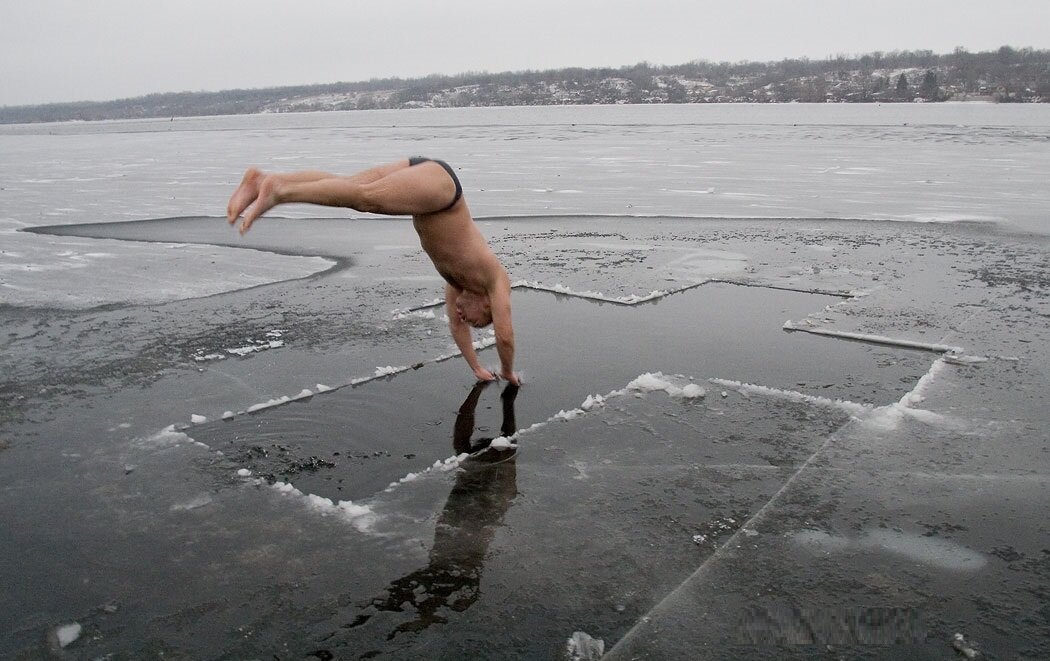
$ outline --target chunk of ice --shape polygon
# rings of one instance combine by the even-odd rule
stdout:
[[[585,412],[581,409],[572,409],[568,411],[561,410],[552,417],[552,419],[572,420]]]
[[[501,436],[492,440],[488,447],[499,450],[508,449],[514,446],[510,439]]]
[[[970,645],[966,640],[964,635],[960,633],[955,633],[952,641],[952,645],[955,650],[966,659],[974,659],[979,656],[979,652]]]
[[[585,399],[580,408],[584,411],[591,411],[592,409],[601,407],[605,405],[605,398],[599,394],[597,395],[590,395]]]
[[[604,655],[604,641],[601,639],[596,639],[584,632],[578,631],[573,633],[572,637],[568,639],[566,647],[566,657],[572,661],[596,661]]]
[[[58,626],[54,631],[56,640],[60,648],[64,648],[76,641],[80,637],[82,630],[82,625],[75,622]]]
[[[680,396],[686,398],[692,399],[696,398],[705,397],[706,392],[702,387],[696,384],[689,384],[684,387],[681,390]]]
[[[627,385],[627,389],[642,392],[664,391],[672,397],[676,397],[692,399],[704,397],[706,393],[705,389],[696,384],[690,383],[683,387],[678,387],[664,376],[661,372],[642,374]]]

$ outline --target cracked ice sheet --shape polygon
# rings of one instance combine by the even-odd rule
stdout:
[[[746,398],[733,393],[726,398],[684,399],[657,392],[618,395],[572,420],[553,422],[519,437],[519,453],[508,461],[484,468],[435,473],[358,502],[368,506],[377,517],[371,534],[381,534],[392,547],[396,540],[417,540],[431,550],[419,565],[433,569],[476,557],[463,573],[482,575],[485,587],[461,614],[447,608],[439,611],[449,622],[388,643],[387,634],[418,615],[409,605],[400,612],[365,607],[372,598],[384,598],[385,592],[343,592],[338,601],[348,605],[337,614],[320,606],[312,610],[309,634],[325,647],[352,656],[376,649],[408,658],[425,649],[440,656],[485,658],[501,653],[519,657],[551,657],[564,646],[565,630],[578,627],[615,641],[635,618],[684,577],[697,560],[709,556],[719,542],[780,487],[819,442],[846,421],[846,415],[797,402]],[[379,561],[372,570],[396,586],[401,576],[427,576],[419,569],[401,574]],[[496,413],[479,408],[479,424],[494,426]],[[305,505],[288,505],[302,517],[317,518]],[[441,592],[429,592],[424,580],[421,599],[442,599]],[[349,630],[343,627],[368,614],[367,623]],[[262,620],[282,617],[279,607]],[[485,480],[485,489],[469,486],[477,480]],[[495,527],[477,529],[478,520]],[[454,547],[460,556],[442,555]],[[445,522],[436,533],[432,522]],[[353,554],[354,542],[343,550]]]
[[[335,262],[320,257],[265,254],[216,246],[181,243],[131,243],[119,240],[55,237],[5,231],[0,227],[4,250],[0,263],[0,304],[23,306],[80,309],[110,304],[143,305],[210,296],[236,290],[306,277],[331,268]]]
[[[845,419],[800,403],[738,397],[687,400],[656,392],[640,396],[629,394],[570,421],[552,423],[518,440],[527,448],[517,456],[516,478],[496,466],[502,477],[480,489],[462,481],[467,471],[439,472],[354,503],[368,507],[376,519],[367,534],[341,520],[232,473],[211,448],[181,433],[162,434],[135,453],[136,465],[99,467],[104,483],[89,490],[103,508],[89,516],[98,525],[124,525],[120,544],[155,569],[151,574],[128,574],[119,563],[98,565],[92,574],[101,590],[65,587],[86,605],[114,599],[136,614],[121,637],[104,639],[99,650],[128,649],[160,632],[167,645],[209,654],[222,649],[249,655],[278,639],[300,649],[312,648],[361,614],[361,606],[396,580],[428,566],[438,519],[457,524],[442,529],[455,535],[462,529],[466,556],[485,558],[480,569],[488,585],[508,585],[522,598],[503,599],[504,590],[485,590],[476,606],[414,639],[448,647],[478,645],[488,652],[520,644],[525,651],[563,647],[566,628],[595,618],[594,598],[609,607],[598,612],[594,630],[616,632],[647,606],[658,589],[673,583],[699,553],[702,557],[744,512],[774,492],[793,468],[770,465],[769,458],[790,462]],[[444,424],[428,425],[424,444],[440,456],[448,455],[456,403],[438,402]],[[385,638],[400,616],[382,612],[368,628],[354,629],[350,647],[372,642],[387,650]],[[492,386],[478,408],[478,436],[499,426],[498,388]],[[22,578],[31,586],[48,580],[48,563],[29,558],[17,565]],[[482,515],[495,511],[502,517],[486,553],[470,522],[496,525]],[[80,553],[103,558],[111,535],[79,538]],[[543,636],[492,636],[497,620],[517,616],[516,632],[543,631]],[[536,622],[529,614],[548,599],[552,587],[559,619]],[[397,476],[426,464],[422,457],[396,457]],[[638,567],[638,580],[614,580],[622,570],[617,557]],[[249,641],[230,633],[247,622],[260,636]],[[296,415],[296,404],[247,419]],[[172,471],[179,477],[170,488],[158,491],[156,481]],[[58,516],[54,534],[67,534],[78,526]],[[637,536],[622,538],[624,517],[637,522]],[[15,540],[47,534],[11,528]],[[473,638],[457,635],[482,629],[491,635]],[[367,386],[379,390],[396,384],[396,379]],[[234,605],[224,598],[232,591],[244,597]],[[550,554],[552,539],[560,540],[564,550]],[[191,434],[225,423],[215,422],[192,428]],[[793,420],[791,434],[782,430],[784,417]],[[694,432],[706,420],[712,424],[703,435]],[[46,606],[43,590],[33,608]],[[692,541],[697,533],[708,535],[703,544]],[[120,480],[123,489],[114,492],[111,481]],[[157,534],[171,545],[155,545]],[[173,581],[155,581],[158,572]],[[652,564],[653,552],[665,559]]]
[[[813,469],[801,475],[772,507],[748,525],[758,535],[738,535],[653,610],[606,656],[611,659],[674,658],[686,653],[712,659],[765,658],[826,653],[828,644],[839,654],[862,656],[874,648],[893,658],[950,658],[952,637],[959,631],[986,656],[998,658],[1047,658],[1050,642],[1042,611],[1050,581],[1045,549],[1046,531],[1034,530],[1027,522],[1042,519],[1050,501],[1050,478],[989,480],[973,476],[948,477],[857,469]]]
[[[867,410],[857,402],[889,404],[898,400],[930,366],[930,354],[786,333],[779,328],[783,314],[811,309],[829,297],[711,284],[637,308],[604,305],[534,292],[515,293],[515,314],[520,354],[530,358],[524,363],[525,392],[518,402],[518,426],[522,428],[579,405],[589,395],[609,393],[646,372],[732,374],[751,381],[762,379],[783,389],[807,391],[813,396],[854,400],[854,409]],[[337,476],[327,469],[301,474],[291,481],[300,490],[337,501],[370,495],[401,476],[449,456],[450,412],[466,394],[462,361],[457,357],[372,384],[345,389],[235,419],[196,426],[191,435],[230,456],[249,453],[251,462],[242,467],[287,479],[277,470],[285,463],[314,456],[342,464]],[[254,446],[271,449],[274,444],[288,447],[268,458],[248,452]],[[624,352],[624,338],[648,338]],[[413,416],[402,415],[404,402],[413,402]],[[412,454],[416,463],[404,470],[404,455]],[[575,346],[563,341],[569,337],[587,338]],[[483,364],[496,359],[493,353],[482,352]],[[702,379],[690,388],[709,387]],[[290,398],[300,391],[292,388],[285,396]],[[704,313],[731,309],[731,314]]]
[[[1029,361],[995,359],[977,364],[938,362],[905,400],[926,410],[928,415],[860,417],[835,433],[807,469],[756,519],[746,524],[753,534],[739,534],[688,579],[665,596],[609,654],[612,659],[674,657],[680,650],[700,651],[705,658],[779,658],[786,653],[823,650],[827,644],[846,654],[879,645],[895,658],[938,658],[950,654],[950,640],[959,631],[984,654],[1004,658],[1044,658],[1050,649],[1044,618],[1021,615],[1038,611],[1050,584],[1047,562],[1045,515],[1050,477],[1044,467],[1046,407],[1012,400],[989,407],[997,392],[1022,390],[1032,378]],[[667,636],[670,630],[690,632],[684,636]],[[702,619],[703,628],[689,625]]]
[[[614,214],[600,219],[481,221],[485,232],[507,236],[499,252],[513,262],[512,276],[623,296],[667,288],[690,270],[662,269],[666,251],[604,250],[566,262],[531,234],[553,230],[569,241],[582,231],[614,236],[587,241],[706,248],[747,255],[743,278],[760,283],[830,290],[873,289],[870,296],[830,311],[833,328],[961,345],[984,354],[1021,356],[1018,373],[1000,372],[998,362],[973,367],[976,377],[950,390],[935,411],[1019,425],[1014,440],[1045,438],[1046,350],[1046,241],[981,226],[797,220],[672,220],[616,216],[628,203],[655,202],[668,213],[696,212],[697,196],[668,194],[657,188],[692,189],[666,170],[615,159],[620,151],[659,154],[684,180],[728,172],[735,182],[701,198],[704,213],[841,214],[852,218],[865,209],[899,219],[912,215],[945,220],[961,209],[972,218],[999,216],[1046,231],[1046,136],[1006,129],[943,126],[834,128],[807,126],[785,132],[772,128],[703,126],[685,130],[733,141],[704,145],[722,157],[695,162],[695,145],[667,126],[623,132],[619,113],[682,112],[680,108],[616,108],[536,109],[565,119],[563,124],[521,129],[517,109],[492,109],[512,116],[516,127],[462,128],[462,114],[413,113],[413,122],[453,116],[461,126],[441,130],[443,150],[482,191],[470,191],[472,207],[480,216],[560,205],[567,213],[600,210]],[[182,576],[159,536],[194,560],[200,520],[184,519],[168,528],[158,527],[151,508],[158,493],[166,508],[173,484],[193,481],[197,464],[163,462],[125,474],[109,455],[127,439],[113,428],[152,429],[197,411],[211,415],[332,380],[329,376],[362,376],[385,364],[401,365],[423,336],[423,326],[381,324],[367,316],[371,300],[348,310],[356,295],[344,273],[219,297],[212,305],[196,301],[144,310],[91,311],[81,322],[59,314],[26,321],[24,337],[40,331],[38,338],[5,345],[6,372],[16,391],[48,403],[31,428],[4,426],[5,494],[21,517],[9,529],[39,535],[8,551],[14,575],[3,583],[23,586],[27,568],[13,554],[28,549],[42,589],[17,592],[5,615],[91,612],[143,566],[170,568],[176,585]],[[403,149],[405,136],[433,138],[435,128],[365,130],[371,145],[349,160],[331,131],[272,131],[275,122],[299,127],[300,116],[189,119],[192,125],[218,128],[262,124],[251,155],[240,131],[184,132],[173,140],[169,122],[149,122],[159,133],[122,139],[120,150],[99,149],[100,139],[83,132],[127,130],[128,122],[46,126],[26,130],[74,133],[77,137],[6,140],[12,156],[1,164],[23,179],[45,179],[58,161],[76,179],[80,168],[128,178],[99,183],[23,182],[9,186],[5,214],[36,219],[41,211],[54,222],[217,213],[247,160],[287,169],[330,162],[348,171]],[[214,515],[209,532],[237,549],[212,546],[210,582],[190,577],[219,601],[230,592],[248,595],[243,603],[269,608],[274,596],[309,599],[310,592],[296,587],[313,571],[312,559],[338,552],[342,526],[314,516],[309,526],[325,527],[330,537],[296,536],[304,520],[250,494],[239,516]],[[210,336],[285,327],[294,322],[288,347],[220,365],[225,374],[178,363]],[[171,601],[167,623],[224,635],[245,621],[239,612],[224,620]],[[432,299],[440,284],[381,291],[382,313]],[[570,177],[587,195],[504,194],[493,189],[525,180],[559,191]],[[838,176],[829,166],[847,169],[873,157],[894,165],[873,178]],[[386,252],[407,279],[433,272],[423,257]],[[1042,112],[1046,109],[939,105],[921,113]],[[903,122],[919,108],[830,108],[867,122],[873,113],[890,112]],[[962,470],[987,473],[999,456],[1017,456],[1013,445],[1003,450],[973,447],[981,463]],[[511,130],[543,155],[488,148]],[[581,111],[614,118],[613,128],[567,127]],[[748,208],[755,200],[718,191],[773,194],[788,209]],[[956,183],[926,181],[931,148]],[[309,121],[356,121],[372,114],[314,113]],[[239,490],[214,503],[190,510],[195,518],[238,500]],[[760,114],[808,109],[726,107],[715,112]],[[210,476],[202,477],[178,504],[215,487]],[[99,531],[118,531],[127,561],[113,554],[113,536],[97,537]],[[154,633],[144,626],[124,630],[129,640],[146,640]],[[164,592],[158,583],[133,595],[136,602]],[[104,394],[77,385],[117,380]],[[783,179],[805,153],[802,179]],[[244,540],[231,540],[229,523],[240,518]],[[372,282],[402,277],[390,269],[374,271]],[[382,246],[415,245],[410,237],[382,239]],[[822,195],[820,206],[783,203]],[[256,652],[230,656],[255,657],[276,647],[260,642]],[[368,566],[357,556],[341,558],[346,567]],[[885,186],[887,174],[917,185]],[[168,181],[178,182],[178,200],[165,194]],[[321,564],[337,580],[339,567]],[[174,363],[156,356],[175,353]]]
[[[849,435],[830,443],[823,454],[822,465],[840,468],[853,466],[874,470],[908,470],[930,475],[1028,479],[1048,475],[1044,457],[1050,445],[1045,430],[1050,427],[1049,397],[1044,390],[1033,390],[1027,385],[1038,368],[1029,361],[993,359],[977,364],[955,364],[943,361],[924,378],[924,386],[914,406],[924,412],[921,416],[888,414],[851,428]],[[990,404],[1002,392],[1023,392],[1024,396]]]

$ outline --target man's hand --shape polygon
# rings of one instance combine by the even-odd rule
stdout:
[[[501,371],[500,376],[505,379],[511,384],[515,386],[520,386],[521,384],[520,377],[513,372]]]
[[[492,381],[496,380],[496,376],[490,371],[480,366],[473,369],[474,374],[478,381]]]

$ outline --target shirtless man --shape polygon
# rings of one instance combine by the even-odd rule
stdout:
[[[369,169],[349,177],[313,171],[273,174],[250,168],[228,203],[227,218],[232,226],[243,213],[240,229],[242,236],[259,217],[275,206],[285,203],[304,203],[351,208],[358,211],[390,215],[411,215],[423,249],[446,282],[445,297],[451,335],[478,380],[493,381],[497,376],[480,365],[473,345],[470,327],[480,328],[493,324],[500,363],[499,375],[517,386],[521,382],[513,370],[514,338],[511,316],[509,276],[475,224],[462,195],[462,187],[452,168],[442,161],[417,157]]]

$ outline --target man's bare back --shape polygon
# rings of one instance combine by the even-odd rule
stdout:
[[[248,170],[228,203],[227,218],[231,225],[243,214],[240,231],[243,236],[259,217],[277,205],[287,203],[307,203],[351,208],[360,211],[389,215],[411,215],[422,246],[447,284],[445,297],[451,335],[478,380],[493,380],[495,375],[480,365],[473,344],[470,328],[493,324],[501,364],[499,374],[515,385],[521,382],[513,371],[514,337],[511,316],[509,277],[471,217],[458,180],[448,164],[430,159],[414,158],[376,167],[346,178],[314,171],[271,175],[253,168]]]

